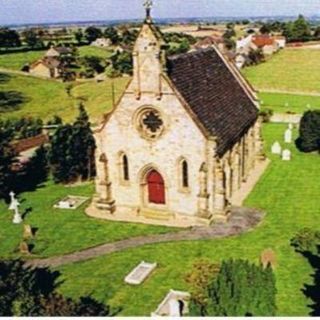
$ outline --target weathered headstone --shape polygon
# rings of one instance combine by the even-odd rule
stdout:
[[[24,229],[23,236],[24,239],[28,239],[33,238],[34,234],[33,235],[32,227],[29,225],[24,225]]]
[[[271,148],[272,154],[276,154],[281,155],[282,149],[280,144],[277,140],[272,146],[272,150]]]
[[[288,128],[285,132],[284,139],[286,144],[287,143],[292,143],[292,130]]]
[[[282,160],[285,161],[291,161],[291,151],[287,149],[283,151],[282,154]]]
[[[261,254],[260,260],[263,267],[266,268],[268,265],[269,264],[274,268],[276,267],[277,261],[275,252],[271,249],[265,249]]]
[[[288,129],[293,130],[293,125],[294,124],[290,123],[289,122]]]
[[[30,254],[29,245],[24,241],[22,242],[21,242],[19,247],[21,255],[22,254],[28,254],[26,255]]]
[[[180,308],[180,304],[178,300],[173,298],[169,302],[169,317],[180,317],[182,316]]]

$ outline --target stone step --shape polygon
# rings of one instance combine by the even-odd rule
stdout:
[[[172,213],[161,211],[149,209],[143,209],[140,213],[139,215],[145,218],[150,219],[165,221],[167,221],[175,217],[174,216]]]

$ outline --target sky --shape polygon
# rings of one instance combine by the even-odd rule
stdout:
[[[49,22],[81,21],[102,20],[135,19],[141,19],[144,17],[143,0],[0,0],[0,24],[44,23]],[[320,15],[320,0],[154,0],[154,7],[152,12],[153,18],[169,18],[227,16],[241,17],[248,16],[297,15],[301,13],[307,16],[314,15]]]

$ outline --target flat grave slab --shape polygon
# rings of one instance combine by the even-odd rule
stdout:
[[[53,207],[56,209],[62,209],[75,210],[87,201],[90,199],[88,197],[74,196],[68,196],[63,199],[57,202]]]
[[[151,273],[157,266],[157,263],[147,263],[143,261],[126,276],[125,281],[128,284],[134,285],[138,285],[142,284]]]

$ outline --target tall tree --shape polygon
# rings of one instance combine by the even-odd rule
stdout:
[[[84,35],[82,29],[79,28],[74,34],[75,38],[79,45],[81,44],[84,37]]]
[[[77,301],[64,297],[56,292],[58,286],[56,281],[59,276],[59,272],[53,272],[48,269],[31,268],[27,268],[20,259],[15,261],[0,261],[0,312],[1,316],[31,316],[29,317],[43,316],[108,316],[110,312],[109,307],[104,305],[89,297],[82,297]]]
[[[118,34],[117,29],[113,27],[109,27],[104,30],[104,34],[105,38],[110,39],[112,43],[112,44],[116,44],[118,43],[120,38]]]
[[[21,46],[21,42],[20,37],[17,31],[6,28],[1,28],[0,31],[0,47],[9,48],[13,47],[17,47]]]
[[[304,152],[309,152],[320,151],[320,111],[307,111],[303,116],[300,123],[300,133],[299,137],[296,142],[298,149]]]
[[[26,43],[29,47],[34,48],[38,46],[39,46],[40,42],[41,42],[39,37],[37,33],[33,30],[32,29],[28,29],[23,32],[24,39]]]
[[[89,44],[90,43],[91,43],[97,39],[101,37],[102,37],[103,33],[102,33],[101,29],[91,26],[85,30],[85,37]]]
[[[0,121],[0,198],[4,198],[8,196],[8,191],[9,193],[12,186],[13,180],[13,174],[12,167],[15,161],[15,153],[10,143],[13,137],[13,133],[12,130],[5,128],[3,123]]]

